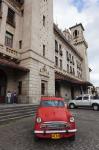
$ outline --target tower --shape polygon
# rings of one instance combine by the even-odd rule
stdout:
[[[81,23],[79,24],[74,25],[76,26],[70,27],[70,29],[72,37],[72,41],[73,39],[72,43],[76,48],[78,52],[82,57],[83,58],[82,67],[83,71],[82,69],[83,75],[83,80],[85,81],[89,81],[90,80],[89,77],[89,71],[88,62],[87,53],[88,45],[84,37],[84,32],[85,30],[82,24]]]
[[[54,68],[54,54],[53,56],[54,44],[53,25],[53,0],[25,0],[24,5],[24,12],[22,33],[23,33],[22,39],[23,43],[23,47],[21,55],[22,60],[21,61],[21,65],[26,66],[30,69],[29,78],[29,89],[28,87],[29,95],[29,102],[37,102],[40,98],[41,95],[55,95],[55,85],[54,78],[55,80]]]
[[[51,60],[52,62],[54,57],[53,54],[54,41],[53,38],[53,0],[29,0],[25,0],[24,9],[23,29],[23,49],[25,50],[30,49],[37,53],[38,54],[45,57]]]

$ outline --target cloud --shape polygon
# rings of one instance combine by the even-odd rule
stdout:
[[[81,12],[85,6],[84,0],[70,0],[71,4],[75,6],[77,8],[79,12]]]
[[[88,55],[89,65],[92,69],[93,70],[91,74],[91,80],[94,84],[99,86],[99,65],[99,45],[99,12],[98,14],[99,8],[99,0],[64,0],[54,0],[54,18],[55,24],[56,22],[63,31],[65,29],[63,28],[68,28],[76,24],[81,22],[84,26],[85,30],[85,37],[87,41],[89,46],[88,51]],[[74,2],[76,1],[76,3]],[[81,8],[81,12],[80,10]]]

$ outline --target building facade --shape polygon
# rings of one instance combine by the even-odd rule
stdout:
[[[54,25],[55,46],[55,76],[56,78],[55,83],[56,91],[56,95],[64,97],[67,100],[72,99],[79,95],[84,93],[88,93],[88,86],[90,85],[89,80],[90,82],[89,74],[89,70],[87,56],[87,50],[88,46],[83,34],[84,29],[82,25],[83,24],[77,24],[77,25],[72,27],[68,30],[65,29],[63,32],[57,27],[59,26]]]
[[[70,28],[71,33],[67,32],[68,31],[61,32],[56,25],[53,25],[53,0],[48,1],[48,0],[13,0],[0,0],[0,104],[5,102],[6,95],[8,91],[12,92],[12,91],[16,90],[18,97],[18,103],[35,103],[39,102],[40,97],[44,95],[55,96],[53,95],[71,98],[79,94],[79,88],[81,92],[85,92],[89,81],[89,71],[87,57],[87,44],[84,38],[83,33],[83,28],[82,24],[80,24]],[[77,35],[79,31],[79,36]]]

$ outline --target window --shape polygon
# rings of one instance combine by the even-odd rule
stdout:
[[[62,49],[62,47],[60,43],[59,45],[59,51],[63,50]]]
[[[41,81],[41,95],[47,95],[47,82],[45,81]]]
[[[19,49],[22,49],[22,40],[20,40],[19,43]]]
[[[70,65],[70,72],[72,75],[72,67]]]
[[[72,63],[74,66],[74,56],[72,56]]]
[[[40,106],[43,107],[64,107],[65,106],[63,101],[57,100],[43,100],[45,101],[41,101]]]
[[[43,14],[43,26],[45,26],[45,16]]]
[[[14,27],[15,27],[15,13],[12,9],[8,8],[7,23],[9,24]]]
[[[79,71],[77,71],[77,76],[79,79]]]
[[[21,10],[21,15],[24,16],[24,9]]]
[[[63,55],[62,51],[62,47],[60,43],[59,46],[59,50],[61,57]]]
[[[69,55],[68,51],[66,51],[67,61],[69,61]]]
[[[6,31],[5,38],[5,45],[11,48],[13,47],[13,35],[10,33]]]
[[[88,100],[90,98],[88,96],[84,96],[83,99],[84,100]]]
[[[76,100],[82,100],[82,97],[77,97]]]
[[[62,69],[62,60],[60,58],[60,69]]]
[[[21,95],[22,93],[22,81],[19,81],[18,86],[18,94]]]
[[[41,95],[45,95],[45,84],[43,83],[41,83]]]
[[[58,43],[55,39],[55,51],[58,52]]]
[[[69,65],[67,63],[67,71],[69,74]]]
[[[45,58],[45,45],[43,45],[43,55]]]
[[[73,67],[73,75],[75,75],[75,69]]]
[[[71,64],[71,54],[69,54],[69,59]]]
[[[75,38],[79,35],[79,31],[77,30],[76,29],[73,33],[73,35]]]
[[[55,66],[58,67],[58,57],[55,56]]]

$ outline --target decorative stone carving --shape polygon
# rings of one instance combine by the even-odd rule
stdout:
[[[40,69],[40,75],[44,76],[49,77],[49,73],[46,67],[46,65],[44,65],[43,68]]]

